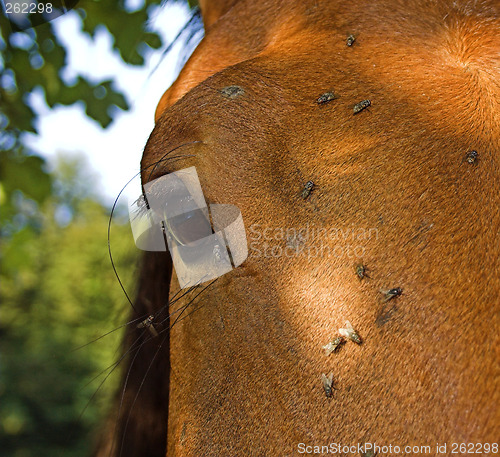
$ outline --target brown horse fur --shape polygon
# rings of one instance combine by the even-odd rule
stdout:
[[[196,311],[176,324],[156,357],[164,333],[143,348],[140,364],[133,364],[120,417],[114,455],[133,456],[260,456],[298,455],[298,444],[317,445],[375,442],[381,445],[431,445],[447,443],[450,456],[452,443],[491,443],[500,436],[499,351],[500,260],[500,6],[497,0],[378,0],[343,1],[331,0],[277,0],[201,2],[207,34],[158,107],[157,123],[144,152],[142,167],[150,166],[170,151],[187,158],[162,164],[143,175],[144,182],[177,169],[196,166],[207,201],[235,204],[242,212],[251,251],[245,264],[220,278],[198,298]],[[157,310],[165,304],[169,261],[148,253],[139,289]],[[337,335],[348,319],[364,341],[359,345],[348,341],[329,356],[322,348]],[[326,397],[320,377],[331,372],[334,377],[331,398]],[[354,116],[353,106],[366,99],[372,104]],[[307,200],[300,196],[308,180],[315,184]],[[319,104],[317,98],[330,90],[335,99]],[[290,228],[307,230],[301,236],[283,235]],[[361,280],[354,267],[361,262],[367,269]],[[222,90],[230,85],[243,89],[231,96]],[[337,236],[310,236],[321,228]],[[465,159],[473,149],[479,154],[473,164]],[[402,294],[390,298],[388,290],[400,287]],[[144,384],[132,409],[132,402],[144,377]],[[345,44],[350,34],[356,38],[352,47]],[[171,291],[179,289],[174,273]],[[151,359],[154,369],[144,375]],[[124,421],[130,420],[123,438]]]

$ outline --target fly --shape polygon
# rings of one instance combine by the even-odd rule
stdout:
[[[233,85],[231,86],[225,87],[219,91],[225,97],[230,99],[234,99],[244,94],[245,93],[244,89],[239,86]]]
[[[327,376],[324,374],[321,375],[321,377],[325,394],[327,398],[331,398],[333,394],[333,390],[336,388],[333,385],[333,373],[331,373]]]
[[[154,337],[160,336],[159,335],[153,324],[154,316],[150,314],[147,318],[137,325],[137,328],[148,328],[148,329]]]
[[[316,101],[317,104],[323,104],[333,100],[336,98],[335,94],[331,91],[330,91],[321,95]]]
[[[347,37],[346,44],[347,46],[351,47],[354,43],[356,39],[357,38],[353,35],[351,34]]]
[[[345,328],[340,328],[338,331],[340,335],[358,344],[359,344],[363,343],[359,335],[348,320],[345,323]]]
[[[359,264],[355,265],[355,272],[359,279],[361,280],[365,278],[369,278],[369,277],[367,273],[368,270],[366,266],[362,264]]]
[[[301,195],[304,200],[308,198],[314,186],[314,183],[311,181],[307,181],[301,194]]]
[[[329,355],[337,350],[345,341],[343,337],[336,337],[330,342],[322,348],[325,350],[326,355]]]
[[[369,100],[364,100],[354,105],[353,110],[353,114],[356,114],[371,106],[371,101]]]
[[[399,287],[395,288],[394,288],[387,290],[381,290],[379,291],[383,294],[383,298],[382,300],[384,303],[402,294],[402,289]]]
[[[466,159],[467,163],[472,164],[476,164],[478,160],[478,156],[479,156],[478,152],[474,150],[472,150],[466,154]]]

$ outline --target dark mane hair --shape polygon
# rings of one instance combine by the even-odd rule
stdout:
[[[157,327],[160,335],[153,339],[150,333],[134,325],[127,331],[123,343],[123,353],[127,354],[123,362],[124,368],[122,378],[106,428],[93,455],[102,457],[115,455],[119,456],[164,457],[166,452],[169,393],[170,361],[169,356],[169,330],[170,323],[168,305],[161,315],[161,326]],[[154,314],[168,304],[170,284],[172,273],[172,262],[168,252],[145,252],[141,261],[137,294],[129,321],[139,322],[146,316]]]

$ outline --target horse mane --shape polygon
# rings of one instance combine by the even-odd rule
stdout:
[[[152,338],[150,333],[132,324],[124,336],[122,351],[126,354],[123,364],[125,368],[120,385],[114,400],[114,407],[93,455],[99,457],[121,456],[162,457],[166,455],[170,372],[170,346],[169,335],[170,319],[167,305],[160,319],[161,325],[157,327],[160,336]],[[129,321],[137,322],[154,313],[168,303],[172,268],[172,261],[168,252],[145,252],[141,260],[137,294]]]

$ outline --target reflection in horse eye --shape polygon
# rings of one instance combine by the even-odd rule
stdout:
[[[329,355],[337,350],[345,341],[343,337],[336,337],[330,342],[322,348],[325,350],[326,355]]]
[[[353,110],[354,114],[356,114],[362,111],[366,108],[372,105],[370,100],[364,100],[354,105]]]
[[[150,314],[147,318],[137,325],[137,328],[148,328],[148,329],[154,337],[160,336],[159,335],[153,324],[154,316]]]
[[[314,183],[311,181],[307,181],[301,195],[303,199],[307,199],[311,192],[314,186]]]
[[[391,289],[387,290],[380,289],[382,290],[379,291],[383,294],[383,298],[382,300],[384,303],[402,294],[402,289],[399,287]]]
[[[205,208],[201,208],[187,212],[171,218],[165,218],[165,229],[169,232],[179,245],[183,246],[203,239],[213,232],[210,222],[207,210]]]
[[[333,385],[333,373],[329,373],[328,377],[324,374],[321,375],[322,382],[326,397],[328,398],[332,397],[333,393],[333,389],[336,389]]]
[[[336,97],[333,91],[330,91],[323,94],[316,100],[317,104],[322,104],[326,103],[335,99]]]
[[[478,160],[478,152],[474,150],[472,150],[466,154],[466,161],[470,164],[476,164]]]
[[[345,321],[345,328],[341,328],[338,330],[339,334],[348,339],[358,344],[361,344],[362,342],[361,338],[349,321]]]
[[[350,34],[347,39],[346,41],[346,45],[350,47],[351,46],[353,45],[356,39],[356,37],[354,35]]]

